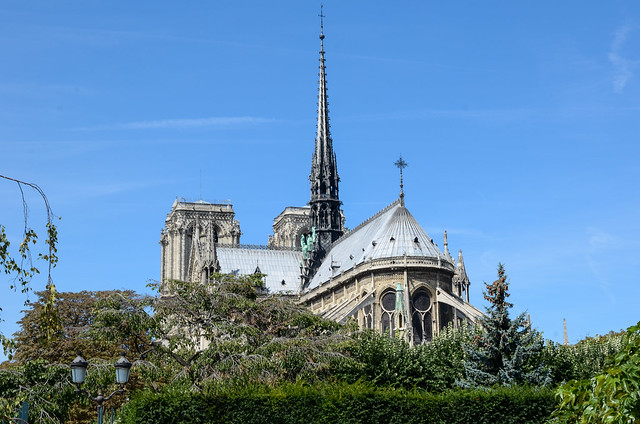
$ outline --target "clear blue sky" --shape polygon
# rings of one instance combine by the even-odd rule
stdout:
[[[483,308],[483,281],[494,281],[498,262],[503,262],[510,277],[514,313],[528,310],[535,326],[549,338],[562,341],[562,319],[567,318],[570,341],[625,328],[640,320],[640,144],[640,4],[635,1],[344,2],[325,1],[325,44],[332,133],[339,166],[344,213],[350,228],[398,198],[398,173],[393,163],[401,153],[409,165],[405,172],[406,205],[439,246],[446,228],[452,251],[462,249],[471,281],[472,303]],[[315,133],[318,60],[319,2],[290,2],[12,1],[0,4],[0,173],[41,185],[59,217],[60,262],[52,277],[60,291],[127,288],[145,292],[147,280],[160,278],[159,234],[175,196],[231,201],[242,227],[242,243],[266,244],[273,218],[288,205],[304,205],[309,199],[308,177]],[[20,237],[20,197],[15,185],[0,181],[0,220],[15,241]],[[4,334],[14,332],[24,296],[9,291],[5,276],[0,289]],[[29,196],[32,226],[43,233],[42,207],[37,197]],[[42,290],[44,278],[36,278],[31,287]]]

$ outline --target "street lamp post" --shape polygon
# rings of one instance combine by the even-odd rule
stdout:
[[[76,393],[84,393],[88,398],[97,403],[98,424],[103,424],[103,409],[102,404],[110,399],[117,394],[125,393],[124,385],[128,382],[130,370],[132,363],[125,358],[124,352],[114,365],[116,373],[116,382],[121,386],[106,397],[103,395],[102,390],[98,390],[98,394],[95,398],[90,392],[85,389],[81,389],[80,386],[85,381],[88,363],[82,356],[80,351],[77,356],[70,364],[72,375],[72,382],[77,385]]]

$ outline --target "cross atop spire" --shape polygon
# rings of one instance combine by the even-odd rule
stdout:
[[[403,180],[403,169],[409,165],[403,160],[402,156],[400,156],[400,158],[393,164],[400,169],[400,198],[402,206],[404,206],[404,201]]]
[[[323,19],[325,16],[323,13],[323,4],[321,4],[321,13],[318,15],[321,19],[321,26],[320,39],[322,40],[324,39],[323,28]]]

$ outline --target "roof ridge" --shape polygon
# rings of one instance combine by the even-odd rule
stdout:
[[[398,199],[393,202],[364,221],[353,229],[336,240],[332,245],[333,246],[346,239],[352,234],[368,224],[372,221],[376,219],[383,214],[387,212],[395,206],[401,203],[401,199]]]

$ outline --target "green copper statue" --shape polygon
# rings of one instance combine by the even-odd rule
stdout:
[[[315,226],[313,226],[312,229],[312,233],[307,236],[303,235],[301,237],[301,247],[303,255],[303,258],[306,259],[307,257],[308,252],[312,250],[313,249],[313,245],[316,243],[317,239],[317,235]]]

